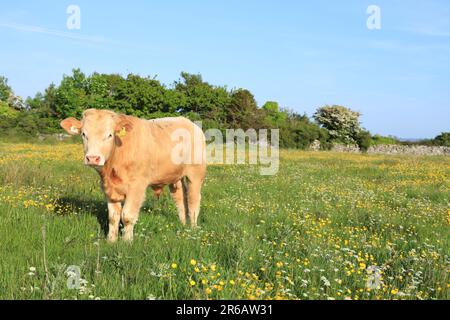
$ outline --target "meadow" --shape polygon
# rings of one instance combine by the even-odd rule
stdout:
[[[203,196],[198,229],[192,230],[179,224],[175,207],[167,191],[157,200],[149,193],[135,230],[135,239],[132,245],[120,241],[112,245],[106,242],[106,206],[96,172],[82,165],[82,145],[68,143],[40,144],[0,143],[0,298],[5,299],[450,299],[450,159],[446,157],[426,157],[343,154],[327,152],[282,151],[279,173],[275,176],[261,176],[257,167],[245,165],[209,166]]]

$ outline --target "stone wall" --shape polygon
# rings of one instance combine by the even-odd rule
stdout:
[[[41,142],[42,141],[50,139],[52,140],[54,139],[59,141],[63,141],[68,139],[72,137],[71,136],[67,134],[61,133],[63,134],[58,134],[54,133],[56,134],[38,134],[38,138]]]
[[[331,151],[336,152],[344,152],[359,153],[360,151],[359,147],[355,145],[348,145],[338,144],[334,144],[331,150]]]
[[[403,145],[376,145],[378,146],[373,146],[369,148],[368,153],[375,154],[393,154],[391,155],[399,154],[422,155],[450,155],[450,147],[436,146],[431,146],[413,145],[409,146]]]
[[[436,146],[410,145],[377,145],[369,148],[367,153],[372,154],[378,154],[399,155],[403,154],[412,155],[450,155],[450,147]],[[337,152],[341,152],[360,153],[359,147],[355,145],[351,145],[335,144],[331,151]],[[320,150],[320,141],[314,141],[311,145],[310,150],[316,151]]]

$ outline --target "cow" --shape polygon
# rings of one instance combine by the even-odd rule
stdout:
[[[81,121],[71,117],[61,121],[60,126],[72,135],[82,135],[84,150],[84,164],[95,169],[99,173],[102,189],[107,199],[109,227],[107,239],[110,243],[118,240],[120,220],[123,225],[123,240],[131,242],[133,238],[133,230],[138,218],[141,206],[145,200],[147,188],[150,186],[158,197],[165,186],[169,186],[170,193],[175,202],[181,224],[186,225],[186,215],[188,215],[192,228],[197,226],[200,209],[201,190],[206,174],[206,148],[205,137],[200,127],[184,117],[176,117],[147,120],[106,110],[90,109],[83,112]]]

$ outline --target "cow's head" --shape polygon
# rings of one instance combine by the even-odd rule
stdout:
[[[74,118],[68,118],[60,122],[61,127],[65,129],[70,135],[81,135],[83,140],[84,150],[84,163],[89,166],[96,167],[102,167],[111,156],[115,147],[122,144],[125,137],[132,129],[132,123],[126,116],[117,114],[111,111],[103,110],[89,109],[84,112],[82,120],[80,121]]]

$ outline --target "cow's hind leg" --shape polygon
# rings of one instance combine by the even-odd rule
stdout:
[[[109,228],[107,237],[107,241],[112,243],[117,241],[120,220],[122,208],[121,202],[112,202],[108,201],[108,212]]]
[[[170,193],[176,204],[180,221],[184,226],[186,223],[186,210],[185,195],[184,193],[182,181],[181,180],[177,182],[177,183],[169,185]]]
[[[133,234],[134,226],[138,219],[140,209],[145,199],[145,194],[146,188],[140,187],[131,188],[127,194],[124,206],[121,217],[124,228],[123,229],[123,240],[130,242],[133,240]]]
[[[193,228],[197,227],[198,216],[200,212],[201,190],[203,180],[199,179],[191,179],[193,180],[188,179],[187,193],[188,195],[188,204],[190,223]]]

